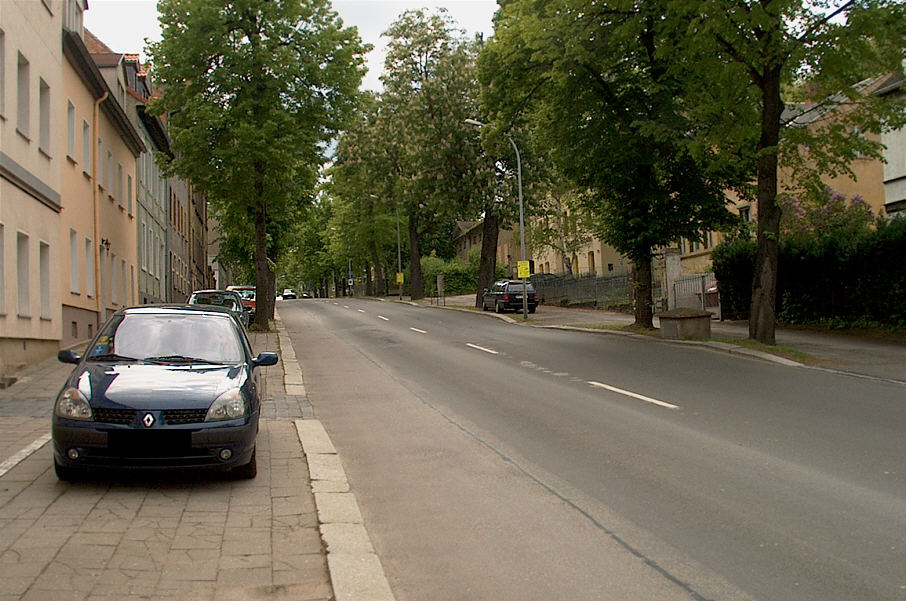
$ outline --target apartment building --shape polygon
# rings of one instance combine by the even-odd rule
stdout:
[[[62,68],[65,97],[67,160],[63,170],[64,188],[61,230],[63,239],[68,241],[62,253],[60,279],[64,286],[63,301],[64,328],[61,342],[63,346],[88,339],[115,310],[136,303],[137,252],[135,187],[137,158],[147,149],[124,110],[124,73],[121,56],[111,52],[82,26],[81,17],[66,21],[62,30],[62,43],[65,60]],[[67,0],[68,14],[80,14],[84,6],[80,0]]]
[[[62,250],[60,228],[63,205],[61,198],[61,165],[64,161],[64,112],[57,110],[64,95],[61,80],[62,53],[59,38],[63,22],[63,0],[4,0],[0,12],[0,377],[13,372],[24,365],[56,354],[61,336],[61,287],[54,271],[61,260]]]
[[[136,54],[124,55],[124,63],[126,79],[125,102],[126,111],[148,150],[138,158],[136,182],[138,255],[138,294],[140,304],[159,303],[168,301],[167,275],[168,181],[162,174],[154,153],[159,152],[171,155],[168,136],[162,121],[146,112],[146,104],[151,97],[152,88],[149,74]]]

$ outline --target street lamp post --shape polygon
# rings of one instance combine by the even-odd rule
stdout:
[[[526,260],[525,232],[524,223],[524,210],[522,180],[521,157],[517,146],[512,137],[508,134],[504,134],[514,149],[517,160],[517,170],[518,192],[519,208],[520,230],[521,260],[524,264]],[[524,319],[528,319],[527,286],[525,278],[521,278],[523,292],[522,296],[523,314]],[[465,120],[465,124],[480,128],[488,125],[477,120],[469,118]]]

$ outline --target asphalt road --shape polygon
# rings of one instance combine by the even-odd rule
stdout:
[[[336,445],[397,599],[702,599],[881,600],[906,598],[906,465],[906,386],[735,357],[705,349],[601,334],[536,329],[504,323],[490,316],[358,299],[307,300],[281,302],[280,314],[293,340],[311,403]]]

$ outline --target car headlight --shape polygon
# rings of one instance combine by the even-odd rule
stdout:
[[[248,413],[248,406],[239,388],[234,388],[222,394],[213,402],[206,415],[205,422],[215,421],[230,420],[245,417]]]
[[[55,404],[54,413],[59,417],[72,419],[89,421],[93,419],[92,410],[86,397],[77,389],[72,387],[68,387],[60,393]]]

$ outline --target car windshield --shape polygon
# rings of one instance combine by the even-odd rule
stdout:
[[[509,290],[512,292],[522,292],[522,286],[523,286],[521,282],[511,282],[509,285]],[[535,292],[534,286],[530,283],[526,283],[526,292],[528,293]]]
[[[234,311],[241,311],[242,309],[236,297],[231,294],[226,294],[214,292],[210,293],[202,293],[193,294],[189,301],[189,304],[198,304],[218,306],[222,306]]]
[[[239,363],[243,357],[243,350],[239,335],[232,319],[228,315],[158,314],[128,314],[107,324],[89,354],[88,360],[158,360],[170,362],[191,361],[214,363]]]

